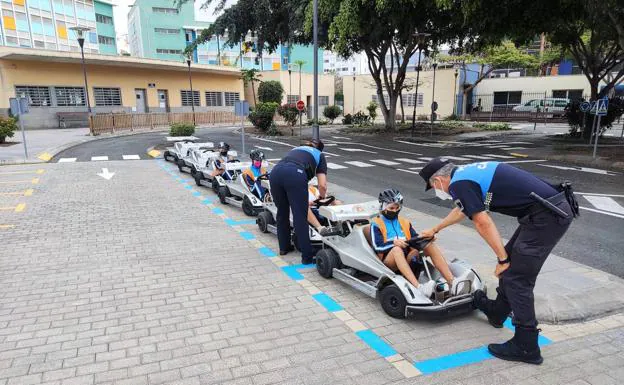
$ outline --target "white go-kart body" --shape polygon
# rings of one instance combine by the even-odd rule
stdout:
[[[217,187],[217,194],[222,204],[229,204],[241,208],[246,215],[251,216],[256,216],[264,207],[264,202],[251,192],[244,179],[243,171],[251,166],[253,162],[232,162],[225,164],[225,170],[235,177],[233,180],[226,180],[220,176],[214,177]],[[262,167],[267,167],[268,163],[264,160]]]
[[[168,147],[164,152],[163,156],[165,160],[178,164],[178,160],[189,155],[189,150],[200,147],[202,145],[206,145],[206,143],[195,143],[194,140],[181,138],[180,140],[174,143],[173,147]]]
[[[379,299],[384,310],[390,315],[397,318],[426,316],[439,317],[469,312],[473,310],[472,297],[476,290],[486,290],[486,287],[478,275],[466,261],[456,259],[450,262],[449,266],[454,276],[459,277],[468,270],[473,270],[474,280],[465,282],[471,287],[468,293],[452,295],[448,284],[438,284],[432,296],[428,298],[413,286],[401,275],[386,267],[376,254],[372,246],[370,231],[371,219],[379,213],[379,204],[376,200],[364,203],[335,206],[324,206],[320,208],[320,213],[343,230],[341,234],[322,237],[323,248],[316,255],[317,272],[327,278],[333,277],[370,297]],[[429,258],[421,252],[420,257],[424,266],[419,278],[420,283],[424,283],[431,279],[438,281],[443,277],[433,266]]]

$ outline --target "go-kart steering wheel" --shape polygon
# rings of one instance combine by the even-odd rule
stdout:
[[[269,180],[269,173],[264,173],[266,174],[263,174],[257,177],[256,180]]]
[[[414,237],[407,240],[406,241],[410,247],[421,251],[425,249],[434,239],[434,237],[423,237],[417,236],[419,237]]]
[[[327,196],[324,198],[319,198],[314,201],[315,206],[328,206],[332,204],[336,199],[335,196]]]

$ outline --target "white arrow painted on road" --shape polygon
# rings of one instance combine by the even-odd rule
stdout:
[[[102,177],[107,180],[109,180],[116,174],[113,172],[109,172],[108,168],[102,168],[102,172],[97,174],[97,175]]]
[[[270,151],[273,151],[273,149],[269,147],[264,147],[255,145],[254,147],[255,147],[259,149]]]

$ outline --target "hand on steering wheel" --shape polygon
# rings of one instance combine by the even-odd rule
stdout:
[[[336,198],[333,196],[327,196],[324,198],[319,198],[314,201],[314,205],[319,206],[328,206],[332,204],[335,200]]]
[[[434,241],[435,237],[429,237],[417,236],[419,237],[414,237],[407,240],[408,245],[413,248],[418,250],[422,250],[427,247],[430,243]]]
[[[264,173],[266,174],[263,174],[257,177],[256,180],[268,180],[269,178],[269,173]]]

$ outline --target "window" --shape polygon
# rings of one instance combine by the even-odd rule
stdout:
[[[403,104],[409,107],[413,107],[414,105],[414,96],[413,92],[408,94],[404,94],[403,97]],[[417,107],[422,107],[424,104],[424,97],[423,93],[419,93],[418,96],[418,102]]]
[[[521,104],[522,96],[522,91],[504,91],[502,92],[494,92],[494,105],[517,105]]]
[[[378,95],[374,94],[373,96],[372,94],[371,100],[379,105],[380,105],[378,97]],[[387,107],[387,104],[388,106],[390,102],[389,97],[387,94],[384,94],[384,101]]]
[[[28,98],[29,104],[32,106],[51,106],[50,92],[49,87],[43,86],[16,86],[15,89],[17,97],[21,97]]]
[[[288,95],[287,98],[287,104],[296,104],[299,99],[299,95]]]
[[[222,92],[207,91],[205,94],[206,100],[206,105],[209,106],[223,106]]]
[[[200,106],[200,92],[198,91],[193,91],[192,96],[191,95],[191,91],[187,90],[181,90],[182,107],[183,106],[191,106],[192,104],[195,106]]]
[[[94,87],[94,92],[95,102],[96,106],[121,106],[121,93],[120,88],[108,88]]]
[[[156,52],[159,54],[163,54],[178,55],[182,54],[182,50],[176,49],[156,49]]]
[[[113,18],[109,16],[98,14],[96,12],[96,20],[98,23],[107,24],[113,25]]]
[[[163,28],[155,28],[155,32],[157,33],[168,34],[173,34],[175,35],[179,33],[179,29]]]
[[[85,95],[84,88],[80,87],[55,87],[55,94],[57,102],[57,106],[85,106]]]
[[[237,92],[225,92],[225,105],[228,106],[234,106],[235,102],[239,101],[239,93]]]
[[[552,97],[555,98],[559,98],[570,99],[570,101],[576,101],[582,99],[583,94],[583,90],[581,89],[572,89],[570,90],[553,90],[552,93]]]
[[[178,9],[176,8],[169,8],[157,7],[153,7],[152,10],[154,13],[169,14],[178,14]]]
[[[99,35],[98,38],[98,43],[101,44],[110,45],[114,45],[116,40],[110,37]]]
[[[319,106],[325,106],[329,105],[329,96],[318,96],[319,102]]]

